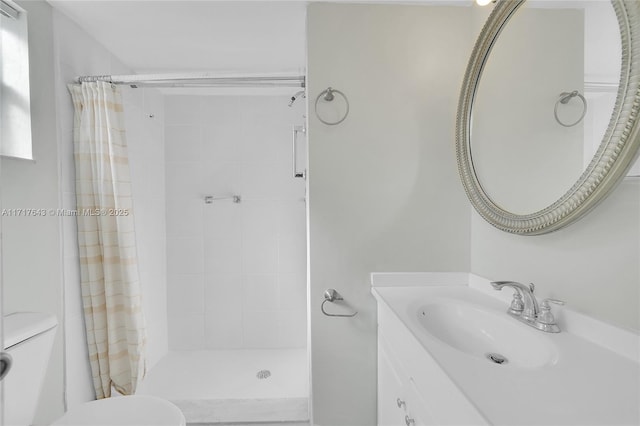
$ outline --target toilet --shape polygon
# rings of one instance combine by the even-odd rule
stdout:
[[[33,423],[36,408],[51,352],[56,331],[57,323],[55,316],[42,313],[20,312],[4,316],[4,349],[11,357],[13,362],[8,375],[4,378],[5,424],[9,426],[18,425],[29,425]],[[115,426],[185,426],[186,422],[183,413],[172,403],[157,397],[136,395],[115,397],[88,402],[72,408],[61,418],[52,425]]]

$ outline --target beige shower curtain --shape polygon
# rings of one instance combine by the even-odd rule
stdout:
[[[74,121],[74,144],[76,183],[78,238],[80,258],[82,293],[89,354],[97,399],[111,396],[111,385],[119,392],[127,395],[135,393],[137,383],[145,373],[145,331],[138,271],[131,188],[120,91],[117,87],[105,82],[95,82],[69,86],[75,110]]]

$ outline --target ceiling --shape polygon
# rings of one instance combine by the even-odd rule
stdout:
[[[174,0],[139,0],[127,1],[105,0],[47,0],[52,6],[68,16],[136,73],[195,71],[219,71],[256,73],[273,72],[300,72],[306,67],[306,8],[309,1],[295,0],[284,1],[264,0],[260,1]],[[339,2],[370,3],[430,4],[469,6],[473,0],[332,0]]]
[[[306,61],[305,46],[306,1],[161,1],[47,0],[51,5],[69,17],[123,62],[137,73],[205,70],[210,71],[270,72],[297,71],[304,69]]]

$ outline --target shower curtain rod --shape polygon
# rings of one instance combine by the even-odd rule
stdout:
[[[268,75],[225,75],[206,73],[198,74],[168,74],[110,75],[80,76],[76,78],[77,83],[103,81],[118,84],[129,85],[133,88],[142,86],[147,87],[261,87],[280,87],[305,88],[305,75],[272,74]]]

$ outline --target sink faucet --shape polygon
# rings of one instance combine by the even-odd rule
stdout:
[[[505,287],[510,287],[515,290],[514,297],[508,310],[508,314],[524,323],[542,331],[556,333],[561,332],[550,309],[549,302],[563,305],[565,302],[554,299],[544,299],[541,306],[539,306],[536,298],[533,293],[535,288],[534,284],[525,285],[517,282],[509,281],[498,281],[490,283],[495,290],[501,290]]]
[[[493,288],[500,291],[505,286],[510,287],[516,290],[517,295],[519,295],[521,299],[524,299],[524,304],[521,309],[515,309],[513,304],[509,311],[513,316],[518,315],[523,319],[529,321],[535,320],[539,312],[539,308],[538,303],[533,293],[535,288],[534,284],[531,282],[528,286],[517,282],[509,281],[497,281],[495,282],[490,282]],[[516,306],[519,299],[514,294],[514,299]]]

